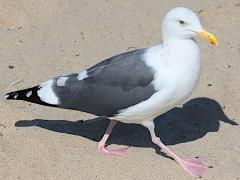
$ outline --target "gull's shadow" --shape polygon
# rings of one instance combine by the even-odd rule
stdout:
[[[155,119],[156,129],[155,128],[156,133],[166,145],[171,145],[188,142],[201,138],[209,132],[214,132],[218,131],[220,125],[219,121],[222,121],[231,125],[238,125],[237,123],[229,119],[224,113],[219,103],[214,100],[207,98],[197,98],[191,100],[184,104],[182,108],[176,108]],[[39,119],[31,120],[22,120],[15,123],[16,127],[27,127],[36,126],[53,131],[63,133],[75,135],[84,137],[94,141],[99,141],[102,137],[108,125],[109,120],[102,118],[93,119],[84,121],[80,120],[75,122],[64,120],[43,120]],[[153,147],[148,130],[142,126],[137,124],[127,124],[119,122],[114,129],[107,144],[115,144],[139,147]]]

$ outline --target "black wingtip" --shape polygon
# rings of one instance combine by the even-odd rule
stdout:
[[[35,86],[35,87],[24,89],[12,92],[10,92],[5,95],[5,99],[10,100],[20,100],[31,101],[32,98],[28,96],[27,93],[29,93],[31,90],[31,94],[30,96],[33,94],[37,96],[37,91],[39,87],[40,86]]]
[[[15,99],[14,97],[16,97],[17,93],[15,92],[9,92],[11,93],[7,93],[5,96],[5,98],[6,100]]]
[[[57,107],[57,105],[49,104],[45,102],[42,101],[38,95],[37,91],[39,90],[39,86],[36,86],[34,87],[21,90],[8,93],[5,95],[5,99],[10,100],[22,100],[42,105],[54,107]]]

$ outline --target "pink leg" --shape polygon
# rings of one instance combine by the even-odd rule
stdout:
[[[186,171],[191,175],[197,177],[201,177],[204,173],[209,167],[201,162],[197,157],[196,157],[189,159],[182,159],[169,149],[161,142],[160,138],[156,136],[154,129],[154,123],[152,122],[146,122],[148,123],[144,124],[149,129],[153,143],[159,146],[167,155],[171,157]]]
[[[106,143],[112,131],[112,130],[117,123],[117,121],[113,120],[111,120],[109,125],[103,137],[98,143],[98,149],[101,154],[112,156],[120,156],[126,154],[127,148],[123,148],[108,150],[105,146]]]

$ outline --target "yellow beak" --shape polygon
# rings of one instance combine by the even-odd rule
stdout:
[[[214,35],[204,30],[205,31],[200,32],[196,32],[199,36],[205,39],[210,42],[210,43],[214,45],[218,45],[218,41]]]

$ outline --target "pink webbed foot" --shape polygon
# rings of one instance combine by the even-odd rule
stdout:
[[[195,158],[185,160],[183,159],[179,159],[178,162],[182,167],[185,171],[186,171],[191,175],[195,177],[202,177],[204,173],[205,173],[208,168],[212,168],[212,166],[208,166],[204,164],[200,161],[198,157],[193,157]]]
[[[109,156],[121,156],[126,154],[128,148],[120,148],[108,150],[105,146],[105,145],[98,144],[98,149],[100,153],[101,154]]]

